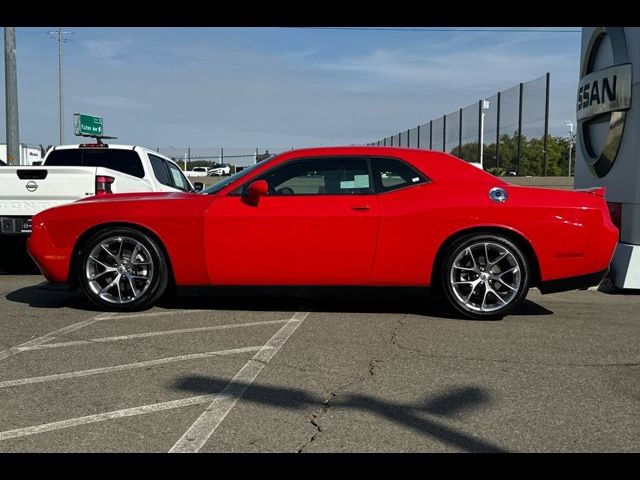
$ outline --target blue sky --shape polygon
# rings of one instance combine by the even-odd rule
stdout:
[[[580,45],[580,32],[378,31],[289,28],[90,28],[64,27],[71,42],[64,45],[65,139],[68,144],[79,140],[73,134],[73,112],[82,112],[104,117],[105,133],[118,136],[118,142],[157,147],[176,146],[242,148],[276,148],[367,143],[429,121],[515,85],[551,72],[551,133],[566,134],[565,120],[575,118],[574,99],[578,76]],[[21,143],[58,144],[58,79],[57,42],[46,33],[58,27],[18,27],[17,32],[18,83]],[[0,142],[5,142],[4,89],[0,93],[3,111],[0,121]]]

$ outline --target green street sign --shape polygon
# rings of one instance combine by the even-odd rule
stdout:
[[[75,134],[79,136],[83,135],[100,136],[103,134],[103,118],[84,114],[75,114]]]

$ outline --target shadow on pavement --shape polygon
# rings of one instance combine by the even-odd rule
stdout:
[[[449,417],[464,411],[469,411],[491,403],[491,397],[485,389],[473,386],[462,386],[451,389],[432,398],[427,398],[423,403],[418,405],[395,403],[381,400],[373,396],[347,393],[337,393],[335,397],[327,401],[300,389],[275,387],[256,384],[235,383],[229,384],[228,380],[213,377],[195,376],[187,376],[178,380],[172,387],[179,390],[203,395],[220,393],[225,389],[225,395],[272,407],[295,410],[301,410],[313,407],[326,412],[329,408],[358,410],[371,413],[389,421],[402,425],[426,437],[430,437],[441,442],[468,452],[498,453],[506,450],[492,443],[444,425],[435,420],[423,418],[425,414]]]
[[[232,294],[228,296],[220,293],[195,295],[191,294],[168,297],[158,302],[158,307],[165,309],[177,309],[184,310],[195,309],[228,310],[275,311],[289,311],[294,312],[302,310],[335,313],[391,313],[410,314],[449,319],[473,321],[451,311],[442,300],[435,298],[428,299],[423,295],[392,294],[388,295],[359,294],[355,296],[348,296],[314,292],[303,296],[266,290],[260,294],[246,295]],[[89,302],[79,291],[73,291],[52,287],[44,284],[22,288],[6,295],[7,300],[28,305],[35,308],[60,308],[65,307],[95,312],[103,311]],[[538,304],[529,300],[525,300],[518,311],[510,315],[552,315],[553,312]]]
[[[84,298],[80,292],[70,290],[42,289],[39,285],[35,285],[19,289],[6,295],[6,299],[12,302],[27,304],[31,307],[38,308],[70,308],[87,311],[96,312],[101,311]]]

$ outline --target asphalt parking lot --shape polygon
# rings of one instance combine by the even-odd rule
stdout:
[[[521,312],[499,321],[473,321],[456,318],[438,306],[413,299],[390,298],[340,299],[181,297],[146,312],[131,314],[109,314],[94,310],[78,293],[38,289],[43,279],[40,275],[0,276],[0,452],[636,452],[640,450],[640,314],[640,296],[578,291],[543,296],[533,289]]]

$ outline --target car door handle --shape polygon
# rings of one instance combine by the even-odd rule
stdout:
[[[368,205],[355,205],[351,207],[352,210],[361,211],[366,211],[370,209],[370,206]]]

